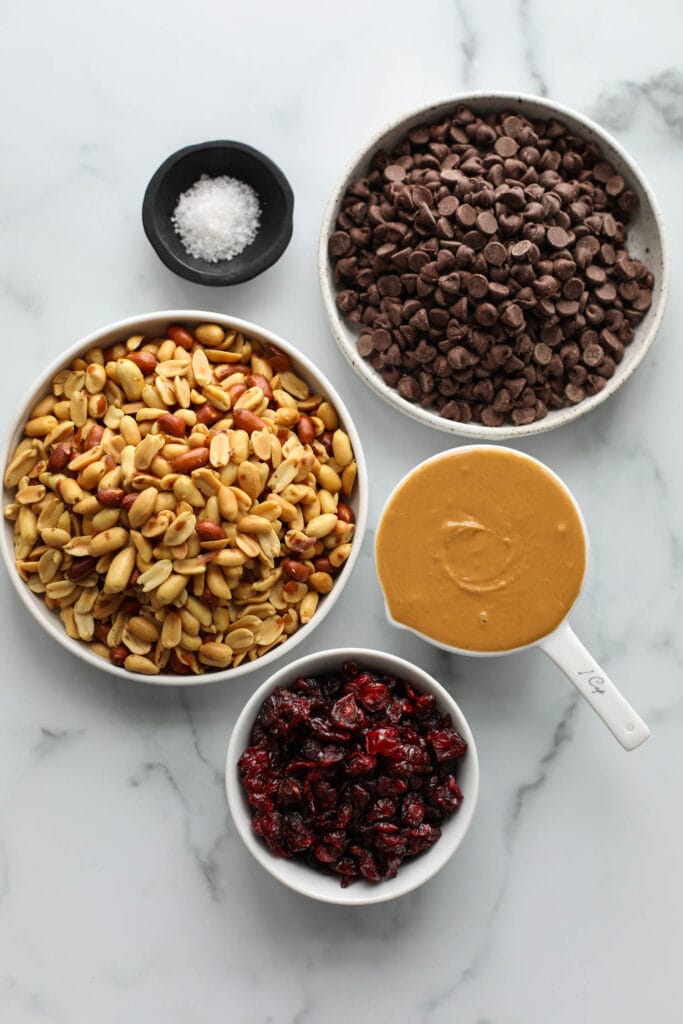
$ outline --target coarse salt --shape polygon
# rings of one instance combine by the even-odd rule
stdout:
[[[231,260],[255,240],[259,228],[261,211],[257,194],[249,185],[237,179],[225,175],[212,178],[205,174],[189,189],[180,195],[172,217],[174,228],[188,254],[212,263],[224,260]]]

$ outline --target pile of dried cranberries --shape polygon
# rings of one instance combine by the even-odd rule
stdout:
[[[465,756],[468,743],[453,729],[449,715],[441,715],[434,694],[420,693],[403,680],[373,673],[350,661],[339,672],[297,679],[287,688],[278,688],[263,702],[252,729],[251,744],[239,760],[240,775],[252,812],[252,827],[275,855],[301,860],[324,873],[340,875],[342,887],[361,877],[373,882],[394,877],[404,859],[428,849],[441,835],[439,824],[458,809],[464,797],[455,778],[459,760]]]

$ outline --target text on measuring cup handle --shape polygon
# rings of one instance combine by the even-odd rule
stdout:
[[[591,677],[587,680],[593,694],[604,694],[605,679],[602,676],[595,674],[596,669],[591,669],[577,672],[578,676],[589,676]]]

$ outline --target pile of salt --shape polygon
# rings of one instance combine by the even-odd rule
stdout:
[[[226,175],[213,178],[203,175],[192,187],[180,195],[172,217],[172,223],[186,251],[192,256],[213,263],[223,260],[231,260],[255,240],[260,222],[260,207],[257,194],[248,184]]]

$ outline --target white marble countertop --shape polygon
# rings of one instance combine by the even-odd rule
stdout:
[[[683,311],[675,286],[664,326],[650,356],[622,392],[577,424],[523,445],[563,475],[583,506],[594,542],[593,572],[573,624],[651,726],[654,736],[637,753],[625,754],[548,660],[533,652],[493,661],[451,658],[385,624],[368,539],[354,576],[333,614],[297,653],[340,644],[375,646],[404,654],[441,678],[460,702],[478,738],[482,773],[480,804],[470,833],[454,860],[425,888],[395,903],[351,911],[315,904],[284,889],[251,860],[229,820],[223,788],[223,761],[231,723],[266,669],[252,678],[208,688],[160,690],[90,672],[35,628],[6,581],[2,584],[0,742],[0,1021],[4,1024],[337,1024],[380,1020],[397,1024],[632,1024],[681,1021],[681,813],[683,477],[679,433],[682,354],[675,326]],[[682,252],[683,8],[661,0],[636,3],[446,2],[253,3],[122,1],[117,4],[63,2],[4,5],[0,76],[5,103],[2,142],[2,417],[5,428],[21,393],[48,358],[101,324],[140,312],[171,307],[213,308],[260,322],[302,347],[336,383],[363,429],[371,479],[371,525],[391,487],[413,463],[448,446],[448,437],[413,424],[371,397],[336,350],[323,315],[316,275],[316,238],[325,200],[348,157],[379,125],[417,104],[471,87],[539,91],[599,119],[628,148],[653,184],[668,226],[675,274]],[[182,145],[213,138],[238,138],[268,152],[285,169],[296,195],[294,239],[278,266],[241,288],[210,290],[177,279],[161,265],[141,231],[140,206],[147,179],[166,155]]]

